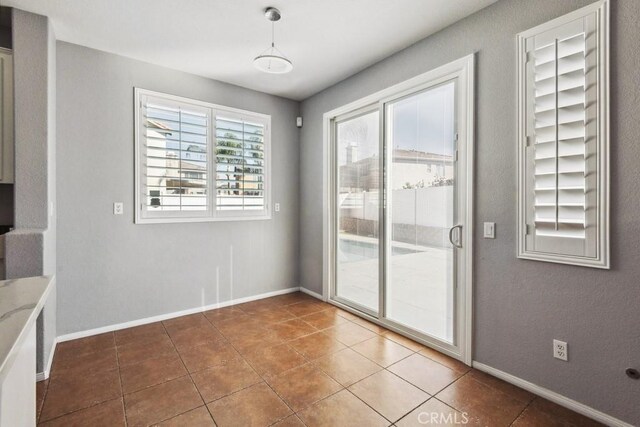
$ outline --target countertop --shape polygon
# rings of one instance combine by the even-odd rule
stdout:
[[[6,372],[12,365],[13,359],[26,338],[30,328],[35,322],[46,301],[49,294],[54,285],[55,281],[51,276],[43,276],[0,281],[0,382],[5,376]]]

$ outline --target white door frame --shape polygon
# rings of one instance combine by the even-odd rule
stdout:
[[[323,299],[413,339],[471,365],[472,357],[472,323],[473,289],[472,284],[473,262],[473,222],[474,134],[474,53],[457,60],[323,114]],[[333,284],[335,264],[333,256],[335,252],[333,233],[335,222],[335,203],[332,190],[335,184],[334,155],[332,144],[333,118],[376,104],[381,104],[400,95],[413,93],[453,79],[457,79],[458,125],[458,163],[463,166],[458,169],[458,182],[461,196],[457,200],[464,213],[464,218],[459,218],[459,223],[463,225],[462,238],[464,249],[464,275],[457,278],[456,322],[457,345],[451,346],[421,337],[413,336],[407,328],[386,321],[382,322],[368,314],[364,314],[331,299],[330,294]]]

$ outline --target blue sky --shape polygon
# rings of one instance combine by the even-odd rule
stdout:
[[[451,82],[395,102],[391,106],[390,118],[392,122],[393,132],[390,142],[394,148],[427,152],[438,154],[452,155],[453,151],[454,125],[454,106],[455,84]],[[370,113],[339,125],[339,135],[341,148],[346,146],[347,141],[354,143],[358,146],[358,160],[378,154],[378,113]],[[339,151],[340,159],[339,163],[344,165],[344,148]]]

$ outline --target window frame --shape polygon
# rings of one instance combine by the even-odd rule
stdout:
[[[271,115],[230,107],[165,93],[134,87],[134,107],[135,189],[135,213],[134,224],[180,223],[232,221],[267,220],[272,218],[271,205]],[[201,110],[206,110],[208,115],[207,156],[207,184],[208,198],[206,211],[175,211],[151,212],[145,208],[143,201],[145,168],[143,164],[145,158],[143,150],[144,137],[142,124],[143,100],[148,97],[158,99],[167,104],[188,105]],[[264,125],[264,210],[217,210],[216,137],[216,117],[220,114]]]
[[[608,0],[602,0],[523,32],[517,34],[518,106],[518,237],[517,258],[604,269],[610,269],[610,181],[609,90],[609,78],[609,20],[610,12]],[[530,178],[527,173],[527,164],[529,160],[527,153],[528,138],[527,131],[527,95],[527,56],[526,43],[527,39],[584,18],[595,13],[597,25],[597,42],[598,48],[596,61],[598,65],[596,77],[597,91],[597,126],[595,148],[597,157],[596,166],[596,207],[596,231],[594,241],[596,253],[594,257],[565,254],[559,251],[557,253],[536,251],[527,247],[527,235],[535,232],[527,222],[530,208],[527,182]]]

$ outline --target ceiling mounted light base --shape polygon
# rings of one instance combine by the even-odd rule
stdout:
[[[270,21],[274,22],[280,20],[281,16],[280,11],[277,9],[273,7],[269,7],[265,9],[264,13],[266,18]]]
[[[273,74],[282,74],[290,72],[293,68],[292,62],[281,52],[275,47],[274,36],[274,23],[282,18],[279,10],[269,6],[264,12],[265,16],[272,24],[272,42],[270,47],[254,59],[253,63],[256,68],[261,71]]]

